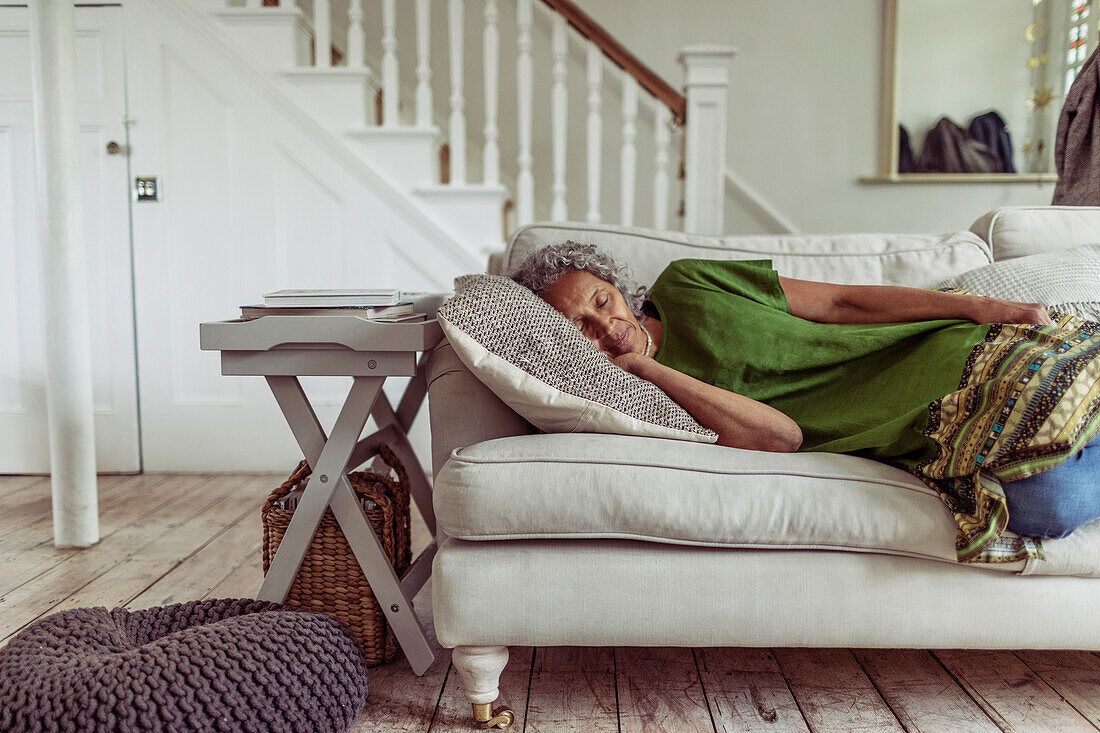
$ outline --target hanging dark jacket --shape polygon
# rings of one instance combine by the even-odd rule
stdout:
[[[913,152],[911,147],[909,134],[905,126],[899,124],[899,153],[897,173],[912,173],[916,171]]]
[[[1067,95],[1059,120],[1055,141],[1055,163],[1059,178],[1053,196],[1053,205],[1100,206],[1100,102],[1097,98],[1097,88],[1100,81],[1100,60],[1095,50],[1081,68]]]
[[[918,171],[932,173],[995,173],[1001,170],[1001,159],[987,146],[970,139],[966,131],[947,117],[942,117],[936,125],[926,136],[917,164]]]
[[[1003,119],[996,111],[990,111],[984,114],[976,116],[970,121],[967,131],[971,139],[988,147],[997,155],[1001,163],[1001,172],[1008,173],[1016,173],[1011,138]]]

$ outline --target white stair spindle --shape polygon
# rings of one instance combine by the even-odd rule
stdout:
[[[624,74],[623,81],[622,112],[622,141],[620,170],[621,192],[621,225],[626,226],[633,226],[636,174],[636,149],[638,101],[638,82],[632,75]]]
[[[552,143],[553,173],[551,219],[557,221],[567,220],[568,216],[565,196],[567,191],[566,178],[567,109],[568,103],[566,82],[567,78],[567,68],[565,62],[568,42],[566,20],[561,14],[554,14],[552,22],[551,34],[552,70]]]
[[[518,112],[518,144],[519,152],[517,158],[519,171],[517,181],[517,224],[522,225],[534,222],[534,192],[532,142],[533,104],[533,69],[531,56],[532,0],[518,0],[517,17],[518,34],[517,43],[518,55],[516,65]]]
[[[432,127],[433,107],[433,101],[431,85],[430,46],[431,0],[416,0],[417,65],[416,70],[417,85],[416,92],[416,123],[418,127]]]
[[[348,12],[347,66],[351,68],[362,68],[365,63],[365,31],[363,25],[363,0],[350,0]]]
[[[383,126],[390,127],[399,125],[398,113],[399,101],[398,70],[396,30],[396,19],[395,0],[383,0],[382,6],[383,14],[383,33],[382,37],[383,57],[381,62],[382,72],[383,100]]]
[[[452,185],[464,185],[466,181],[466,122],[464,112],[465,103],[463,86],[464,68],[464,22],[465,4],[464,0],[448,0],[451,85],[449,129],[450,159],[450,181]]]
[[[670,128],[671,122],[671,113],[667,106],[661,102],[657,100],[655,112],[656,149],[655,164],[656,171],[654,179],[654,228],[661,229],[668,229],[669,183],[670,150],[671,134]]]
[[[262,0],[245,0],[245,8],[258,8],[262,7]]]
[[[602,102],[601,88],[602,82],[602,53],[595,43],[589,41],[587,52],[587,87],[588,91],[587,102],[588,113],[587,122],[587,187],[588,209],[585,220],[590,223],[601,223],[600,207],[600,189],[602,138],[602,118],[601,114]]]
[[[483,182],[488,185],[498,185],[500,178],[499,148],[498,144],[499,132],[497,117],[499,74],[499,13],[497,0],[485,0],[483,16],[484,22],[483,38],[484,58],[484,110],[485,114],[483,160]]]
[[[314,0],[315,66],[321,68],[331,67],[331,49],[332,45],[331,22],[331,0]]]

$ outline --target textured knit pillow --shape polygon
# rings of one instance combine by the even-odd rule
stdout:
[[[465,365],[504,402],[535,426],[547,432],[594,432],[672,438],[701,442],[715,442],[717,434],[699,425],[687,412],[653,384],[626,372],[611,362],[561,314],[529,290],[507,278],[489,275],[472,275],[455,279],[456,295],[438,310],[438,317],[453,348]]]
[[[1010,300],[1041,303],[1056,312],[1079,316],[1091,321],[1100,321],[1100,244],[1090,244],[997,262],[971,270],[941,283],[937,287],[962,289],[976,294]]]
[[[98,607],[67,610],[46,617],[18,633],[0,653],[0,731],[346,731],[366,704],[367,672],[357,643],[343,624],[330,616],[287,609],[279,604],[245,599],[220,599],[189,602],[134,611]]]

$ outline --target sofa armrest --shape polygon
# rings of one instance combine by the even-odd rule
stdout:
[[[1017,206],[998,208],[986,214],[973,223],[970,229],[991,246],[995,261],[1003,260],[1083,245],[1100,243],[1100,207],[1068,206]]]
[[[501,251],[490,253],[487,263],[486,273],[492,275],[504,275],[505,252],[502,249]]]
[[[428,400],[430,416],[433,474],[437,476],[454,449],[496,438],[532,434],[538,430],[505,404],[472,373],[459,358],[450,344],[445,339],[433,351],[428,364]]]

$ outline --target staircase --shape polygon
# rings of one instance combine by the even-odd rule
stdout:
[[[713,47],[686,49],[681,59],[687,70],[687,98],[650,70],[569,0],[298,0],[245,0],[244,6],[227,6],[220,0],[190,0],[227,31],[243,55],[352,154],[418,205],[425,216],[455,239],[476,261],[501,248],[509,232],[537,220],[577,220],[721,234],[725,178],[724,154],[726,69],[733,50]]]

